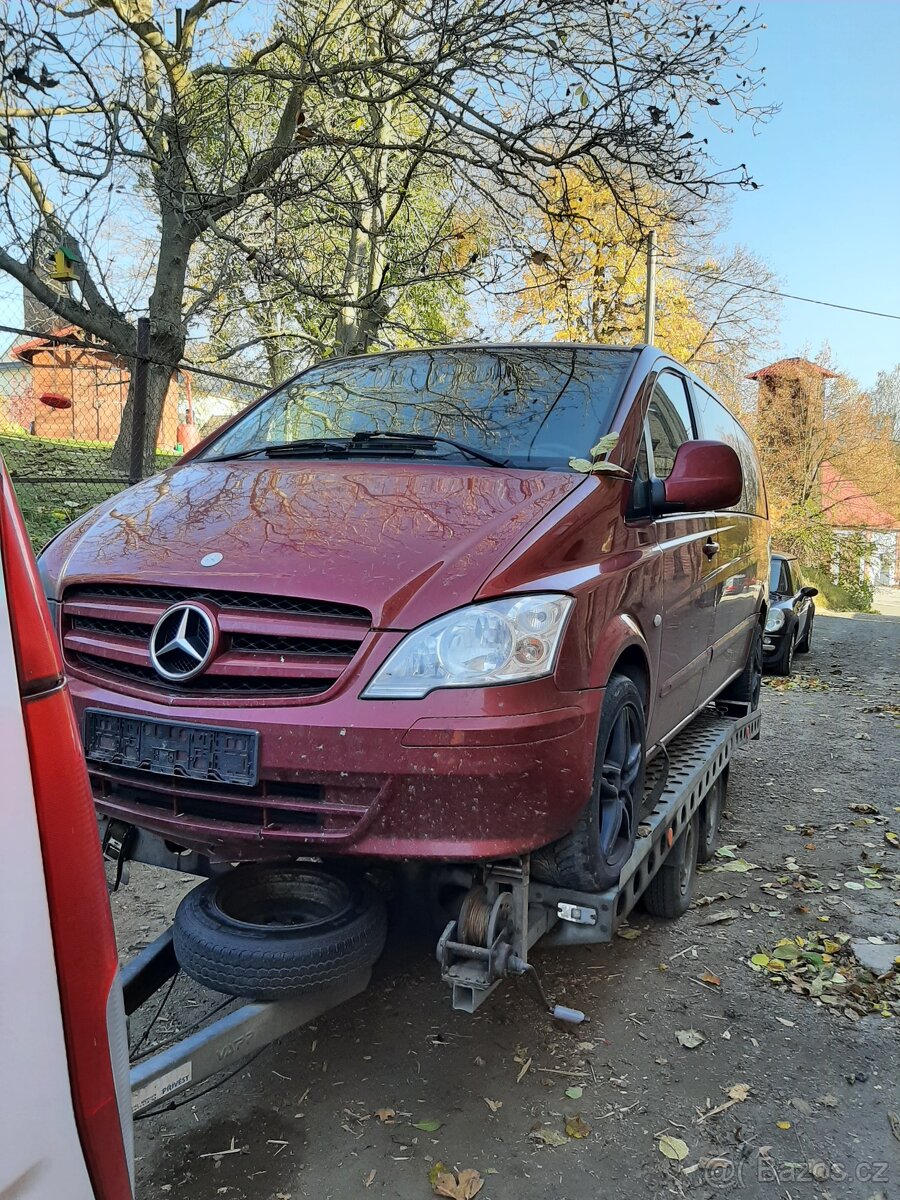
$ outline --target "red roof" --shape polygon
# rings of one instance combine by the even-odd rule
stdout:
[[[77,327],[70,325],[58,329],[46,335],[39,335],[30,340],[11,347],[9,352],[11,357],[33,364],[35,356],[39,353],[60,346],[74,345],[103,361],[115,362],[117,358],[115,353],[101,346],[93,347],[85,344],[83,331]]]
[[[788,378],[792,376],[813,375],[823,378],[838,378],[838,373],[829,370],[815,363],[800,357],[790,357],[778,361],[762,368],[746,377],[751,380],[759,380],[773,378]]]
[[[875,500],[863,492],[858,485],[844,478],[831,463],[825,462],[822,466],[820,473],[821,499],[824,514],[829,524],[840,529],[900,530],[900,518],[894,516],[879,506]]]

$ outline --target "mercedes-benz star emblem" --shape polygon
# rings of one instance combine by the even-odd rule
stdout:
[[[194,604],[182,603],[172,607],[162,615],[151,633],[149,647],[151,661],[156,671],[163,679],[174,682],[184,682],[199,674],[208,664],[214,653],[216,640],[216,630],[211,615],[204,609]]]

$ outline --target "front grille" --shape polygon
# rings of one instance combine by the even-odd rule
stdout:
[[[66,663],[76,671],[98,681],[132,684],[133,688],[214,700],[232,695],[250,698],[272,695],[311,699],[333,688],[352,661],[371,626],[371,613],[357,606],[297,598],[147,585],[101,584],[70,588],[63,597],[61,634]],[[199,675],[184,681],[166,681],[155,670],[150,659],[150,640],[154,627],[169,607],[182,601],[200,602],[210,610],[218,623],[218,640],[214,656]],[[170,657],[167,667],[178,671],[177,659]],[[186,671],[192,664],[185,658]]]
[[[335,640],[304,638],[276,638],[259,635],[233,634],[231,640],[231,648],[236,651],[247,652],[267,652],[275,654],[300,654],[320,656],[352,657],[357,647],[357,643],[344,640]]]
[[[326,691],[335,683],[337,679],[328,679],[306,682],[289,679],[262,680],[252,677],[200,676],[181,683],[175,683],[162,679],[151,666],[120,662],[93,655],[80,654],[75,656],[75,663],[108,675],[139,682],[145,685],[170,693],[203,696],[216,693],[254,695],[266,695],[277,693],[288,695],[314,696]]]
[[[153,774],[145,771],[100,767],[91,762],[89,769],[94,797],[103,809],[125,815],[140,825],[141,819],[174,818],[187,824],[201,822],[211,829],[225,826],[275,834],[283,830],[314,840],[342,839],[352,833],[366,816],[377,794],[375,788],[337,789],[316,785],[262,780],[252,788]]]
[[[371,615],[366,609],[355,606],[291,597],[252,593],[181,588],[147,585],[98,584],[73,588],[66,593],[66,599],[78,599],[88,596],[92,598],[115,600],[134,600],[156,602],[168,607],[180,601],[204,601],[219,608],[342,619],[371,622]]]

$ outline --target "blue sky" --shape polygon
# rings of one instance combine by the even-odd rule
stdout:
[[[754,134],[749,125],[718,143],[715,154],[724,165],[745,161],[761,189],[736,195],[726,239],[743,244],[767,262],[785,291],[886,312],[900,313],[900,15],[899,0],[764,0],[761,9],[767,28],[759,37],[758,64],[766,66],[765,102],[781,104],[781,112]],[[838,366],[868,387],[878,372],[900,363],[900,322],[859,315],[784,300],[781,315],[781,354],[815,353],[827,340]]]

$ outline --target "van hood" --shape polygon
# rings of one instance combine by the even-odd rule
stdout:
[[[577,474],[413,463],[250,462],[186,463],[117,495],[75,523],[46,549],[40,565],[49,591],[59,597],[66,586],[95,582],[135,583],[281,594],[367,607],[379,628],[409,629],[436,615],[472,601],[491,572],[529,530],[584,479]],[[209,556],[222,556],[205,568],[200,561]]]

